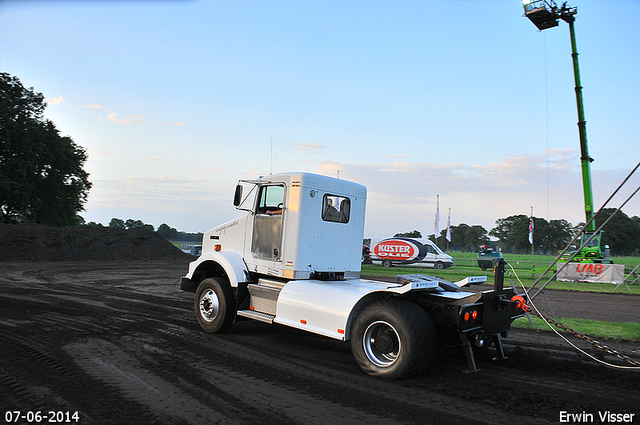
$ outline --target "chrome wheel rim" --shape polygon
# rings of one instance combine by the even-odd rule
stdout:
[[[220,306],[218,298],[215,293],[212,289],[207,289],[201,294],[199,302],[199,308],[200,314],[203,319],[208,322],[213,322],[219,314]]]
[[[387,322],[383,321],[377,321],[370,324],[365,331],[363,338],[363,343],[365,354],[374,365],[381,367],[388,367],[392,365],[397,361],[401,348],[401,343],[399,335],[395,328]]]

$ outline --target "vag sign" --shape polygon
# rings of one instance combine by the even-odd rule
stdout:
[[[581,266],[580,264],[577,264],[576,271],[579,273],[594,273],[599,275],[603,272],[604,266],[603,264],[598,264],[588,263],[590,264],[585,264]]]

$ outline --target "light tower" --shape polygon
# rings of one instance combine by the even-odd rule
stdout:
[[[565,1],[559,8],[553,0],[523,0],[525,15],[540,31],[557,26],[560,19],[568,23],[570,31],[576,99],[578,114],[578,122],[580,142],[582,175],[587,228],[584,230],[592,232],[596,230],[595,221],[592,220],[594,209],[591,179],[590,164],[593,160],[588,153],[586,129],[586,123],[584,115],[583,101],[578,62],[578,57],[574,27],[575,16],[577,12],[577,7],[568,7]]]

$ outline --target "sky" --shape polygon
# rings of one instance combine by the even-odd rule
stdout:
[[[7,72],[44,95],[48,105],[45,114],[64,136],[69,136],[89,153],[85,167],[93,184],[82,217],[106,225],[114,218],[141,220],[157,227],[163,223],[185,232],[202,232],[241,215],[231,204],[237,180],[291,171],[314,172],[360,183],[368,187],[365,237],[384,237],[417,229],[425,236],[433,234],[438,197],[441,230],[451,209],[451,224],[479,225],[492,230],[497,219],[520,214],[579,223],[585,221],[575,94],[568,24],[540,32],[524,15],[520,0],[325,1],[93,0],[0,0],[0,72]],[[575,25],[581,77],[595,204],[598,209],[640,161],[640,20],[640,0],[575,0],[568,5],[578,7]],[[640,184],[640,176],[634,176],[607,206],[618,208]],[[633,198],[621,209],[629,216],[640,215],[640,200]]]

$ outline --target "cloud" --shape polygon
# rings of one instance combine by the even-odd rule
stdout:
[[[181,126],[185,125],[181,122],[176,122],[178,121],[170,123],[166,123],[169,125],[176,126]]]
[[[92,149],[90,152],[94,154],[101,155],[110,155],[110,153],[109,152],[100,150]]]
[[[323,148],[323,145],[312,143],[294,143],[293,145],[295,150],[297,151],[304,152],[314,151]]]
[[[59,97],[51,98],[46,98],[46,101],[48,105],[57,105],[61,104],[64,100],[65,99],[61,96],[57,96]]]
[[[147,115],[141,114],[131,114],[127,115],[127,118],[116,118],[116,112],[112,112],[108,114],[108,121],[110,121],[121,124],[139,124],[146,123],[148,122],[141,119]]]
[[[527,154],[508,156],[495,162],[472,165],[457,163],[444,164],[395,161],[380,163],[356,164],[325,161],[318,163],[317,173],[336,177],[336,171],[340,169],[340,177],[363,184],[368,187],[367,214],[367,236],[384,236],[402,231],[417,229],[425,235],[432,234],[436,207],[436,196],[440,196],[440,212],[452,207],[452,223],[480,224],[488,230],[494,226],[496,219],[519,214],[528,214],[533,205],[535,215],[549,219],[563,218],[574,224],[583,221],[584,209],[582,197],[582,185],[577,151],[553,149],[536,154]]]
[[[88,104],[86,105],[82,105],[83,108],[91,109],[96,110],[102,110],[106,109],[101,105],[97,104]]]

